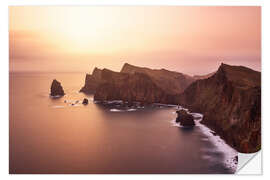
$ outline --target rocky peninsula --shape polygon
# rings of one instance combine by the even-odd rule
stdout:
[[[204,116],[202,122],[213,130],[219,135],[231,146],[239,152],[250,153],[260,150],[261,146],[261,73],[242,66],[231,66],[222,63],[216,72],[203,76],[190,76],[180,73],[163,69],[158,70],[134,66],[126,63],[120,72],[116,72],[106,69],[101,69],[95,68],[92,74],[87,74],[85,80],[85,84],[80,91],[86,93],[94,93],[94,101],[100,101],[121,100],[125,102],[140,102],[141,104],[156,103],[171,104],[180,105],[187,108],[192,112],[202,113]]]

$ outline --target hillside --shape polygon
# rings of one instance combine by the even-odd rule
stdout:
[[[236,148],[240,152],[255,152],[259,150],[261,146],[261,73],[242,66],[233,66],[222,64],[214,75],[206,79],[198,80],[193,83],[180,95],[178,100],[182,105],[191,109],[196,112],[200,112],[204,114],[203,123],[215,130],[220,135],[232,146]]]

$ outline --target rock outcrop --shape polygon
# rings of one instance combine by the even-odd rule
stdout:
[[[88,103],[88,99],[84,98],[82,104],[87,105]]]
[[[93,94],[95,93],[97,88],[101,83],[102,82],[101,77],[101,71],[103,70],[96,68],[95,68],[92,73],[93,74],[86,74],[85,81],[85,85],[81,88],[80,92],[82,92],[88,94]]]
[[[202,113],[205,116],[201,122],[205,124],[212,129],[226,141],[230,145],[240,152],[249,153],[258,151],[261,147],[261,73],[242,66],[233,66],[222,64],[216,72],[205,76],[192,77],[179,73],[163,69],[159,70],[155,70],[147,68],[136,67],[129,64],[125,64],[120,72],[116,72],[106,69],[101,70],[96,68],[91,75],[87,75],[85,81],[85,85],[80,92],[90,93],[94,93],[94,100],[98,101],[121,100],[128,103],[139,102],[143,104],[152,103],[179,104],[189,109],[190,111]]]
[[[130,77],[133,75],[137,76],[139,74],[146,75],[148,79],[152,81],[155,85],[156,86],[162,90],[165,91],[170,94],[175,94],[183,92],[186,87],[187,87],[196,79],[192,77],[181,73],[180,73],[163,69],[155,70],[157,69],[151,69],[143,67],[139,67],[135,66],[125,63],[120,72],[121,75],[124,76],[123,74],[128,74],[130,75],[125,75]],[[95,94],[98,87],[105,82],[107,82],[107,79],[102,76],[102,74],[105,70],[109,71],[111,70],[106,69],[100,70],[102,69],[95,68],[92,74],[87,74],[85,80],[85,84],[80,91],[89,94]]]
[[[60,82],[59,82],[55,79],[54,79],[51,85],[51,90],[50,95],[53,96],[63,96],[65,94]]]
[[[125,63],[122,68],[121,71],[123,73],[133,74],[138,73],[144,74],[149,76],[149,77],[158,87],[167,92],[170,94],[174,94],[181,93],[196,79],[192,77],[185,74],[173,71],[171,71],[164,69],[152,69],[143,67],[139,67]]]
[[[105,69],[101,71],[101,75],[102,83],[98,87],[94,96],[94,101],[98,101],[121,100],[125,102],[141,102],[142,104],[153,103],[174,103],[174,94],[170,94],[162,89],[158,86],[156,84],[147,74],[135,72],[134,74],[124,73],[120,73],[108,70],[109,69]]]
[[[177,113],[177,115],[176,122],[181,124],[182,126],[187,127],[191,127],[195,126],[195,124],[193,116],[189,114],[184,110],[179,110],[175,112]]]
[[[190,109],[191,111],[203,113],[204,117],[201,122],[205,124],[214,130],[229,144],[240,152],[249,153],[258,151],[261,147],[261,73],[242,66],[230,66],[222,63],[217,72],[212,76],[206,79],[198,80],[193,83],[180,95],[178,100],[180,104]]]

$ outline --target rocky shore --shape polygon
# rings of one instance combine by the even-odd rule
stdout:
[[[196,81],[189,86],[179,97],[179,103],[194,112],[198,112],[203,113],[204,117],[201,123],[205,124],[212,129],[224,139],[230,145],[235,148],[238,152],[247,153],[251,153],[260,150],[261,146],[261,73],[245,67],[239,66],[233,66],[222,64],[214,75],[206,79]]]
[[[99,101],[104,101],[121,100],[128,103],[139,102],[143,104],[159,103],[180,105],[187,108],[192,112],[197,112],[201,113],[205,116],[201,122],[212,129],[226,141],[231,146],[240,152],[247,153],[251,153],[260,150],[261,146],[261,73],[242,66],[233,66],[222,64],[216,72],[208,75],[197,78],[164,69],[158,70],[154,70],[147,68],[142,68],[125,64],[120,72],[116,72],[106,69],[99,69],[95,68],[92,74],[86,74],[85,85],[80,91],[86,93],[94,93],[94,100]],[[191,123],[192,121],[188,119],[187,124]]]
[[[185,110],[179,110],[175,112],[177,113],[177,115],[176,122],[183,126],[184,127],[191,127],[195,126],[195,124],[194,119],[192,115],[187,113]]]

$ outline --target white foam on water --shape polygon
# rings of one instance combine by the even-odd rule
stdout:
[[[126,111],[137,111],[137,109],[129,109]]]
[[[216,146],[217,150],[224,153],[224,163],[226,166],[227,167],[233,170],[236,170],[237,166],[234,161],[235,156],[237,156],[238,152],[228,145],[221,137],[217,135],[213,135],[214,131],[202,124],[200,123],[201,119],[202,121],[203,115],[199,113],[189,113],[195,118],[200,118],[199,120],[195,120],[195,125],[200,128],[203,133],[208,137],[209,141],[213,143]]]
[[[117,109],[113,108],[115,109],[110,109],[111,112],[128,112],[137,111],[137,109],[133,109],[133,108],[125,110],[119,109]]]
[[[111,112],[122,112],[124,110],[114,109],[110,109]]]
[[[119,103],[123,103],[123,101],[121,100],[113,100],[111,101],[107,101],[107,104]]]
[[[54,106],[51,107],[53,108],[64,108],[64,106],[56,105]]]
[[[180,127],[184,127],[179,124],[181,123],[176,123],[175,119],[174,119],[169,122],[173,125],[171,126]]]
[[[216,150],[212,151],[209,149],[205,149],[202,151],[211,152],[223,152],[224,154],[224,161],[223,161],[226,167],[235,171],[237,168],[237,164],[234,160],[235,158],[238,154],[238,152],[227,144],[221,137],[217,135],[213,135],[213,133],[216,133],[206,126],[200,123],[203,117],[203,115],[199,113],[191,113],[185,108],[179,107],[178,109],[184,110],[188,112],[187,113],[192,115],[195,119],[195,126],[199,127],[203,134],[207,136],[207,138],[203,138],[202,140],[205,141],[209,141],[216,146]],[[184,127],[175,122],[175,119],[170,122],[174,125],[172,126],[182,127]],[[209,159],[212,157],[207,154],[202,157],[205,159]]]
[[[49,95],[50,98],[58,98],[63,97],[61,95],[57,95],[55,96]]]

